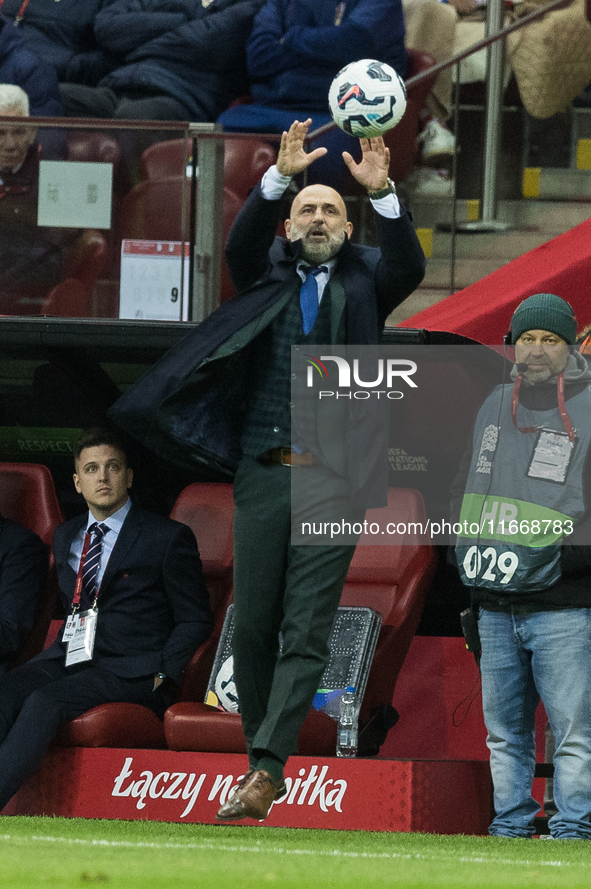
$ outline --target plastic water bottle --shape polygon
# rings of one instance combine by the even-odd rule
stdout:
[[[347,687],[341,698],[340,707],[340,714],[337,739],[337,746],[336,753],[338,757],[356,757],[358,748],[358,711],[354,687]]]

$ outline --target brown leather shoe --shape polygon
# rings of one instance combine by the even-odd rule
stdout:
[[[283,796],[286,791],[285,783],[278,785],[266,770],[255,770],[246,775],[234,794],[217,812],[216,819],[222,821],[239,820],[245,818],[252,818],[258,820],[264,820],[267,816],[273,802]]]

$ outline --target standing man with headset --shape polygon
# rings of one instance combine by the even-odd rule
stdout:
[[[553,294],[536,294],[523,301],[514,312],[506,342],[516,348],[511,384],[497,387],[483,405],[475,422],[472,451],[466,455],[454,487],[456,509],[465,528],[480,532],[457,539],[456,558],[460,574],[478,610],[484,714],[494,788],[495,816],[488,831],[493,836],[532,837],[539,804],[531,796],[535,764],[535,710],[541,698],[557,743],[554,756],[556,813],[548,822],[554,839],[591,839],[591,373],[584,358],[575,349],[577,322],[570,304]]]

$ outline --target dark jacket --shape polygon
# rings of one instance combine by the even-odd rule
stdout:
[[[19,30],[9,21],[4,16],[0,16],[0,82],[19,86],[28,94],[31,116],[61,116],[63,112],[55,69],[52,65],[31,51]]]
[[[0,672],[4,672],[10,657],[14,655],[26,635],[32,629],[37,605],[45,582],[48,564],[48,554],[45,546],[38,536],[28,529],[6,518],[0,516]]]
[[[286,292],[298,279],[295,269],[301,242],[290,243],[275,236],[282,202],[264,200],[258,187],[253,191],[235,221],[228,240],[227,259],[233,279],[242,292],[225,303],[171,350],[110,409],[113,419],[163,457],[195,470],[214,468],[231,477],[241,459],[240,438],[241,412],[247,396],[252,364],[257,358],[257,337],[271,323]],[[407,212],[396,220],[377,216],[380,249],[360,246],[346,241],[338,255],[337,270],[345,291],[344,323],[346,344],[378,344],[387,315],[418,286],[424,274],[425,259]],[[362,427],[358,437],[350,438],[347,444],[356,455],[370,450],[372,444]],[[353,478],[353,490],[361,486]]]
[[[193,532],[185,525],[132,506],[119,534],[101,583],[98,600],[98,614],[93,663],[125,678],[141,677],[161,671],[178,682],[187,661],[210,633],[212,621],[208,595],[203,581],[200,557]],[[54,533],[53,548],[60,588],[66,612],[71,612],[76,576],[67,559],[73,539],[88,519],[86,513],[59,526]],[[61,641],[63,627],[55,642],[38,659],[64,657],[66,645]]]
[[[96,36],[102,48],[120,59],[119,66],[100,82],[100,86],[109,88],[118,93],[141,91],[166,94],[184,103],[194,121],[213,121],[237,94],[248,91],[245,60],[245,44],[254,16],[265,0],[215,0],[206,8],[197,0],[114,0],[96,17]]]
[[[38,206],[40,148],[36,142],[30,147],[23,164],[16,173],[0,171],[0,276],[3,284],[0,293],[0,312],[7,314],[29,314],[37,308],[50,289],[61,280],[66,259],[71,248],[79,234],[76,230],[37,225]]]
[[[340,3],[333,0],[268,0],[256,18],[247,45],[247,64],[252,83],[251,91],[256,103],[274,107],[328,111],[327,96],[332,79],[344,65],[359,59],[376,59],[392,66],[403,78],[406,74],[407,60],[404,44],[404,23],[401,0],[346,0]]]
[[[94,37],[94,21],[96,15],[110,0],[63,0],[59,2],[52,0],[31,0],[25,11],[24,17],[18,28],[29,50],[54,66],[59,80],[90,85],[96,85],[101,77],[112,67],[112,63],[99,48]],[[13,22],[22,5],[22,0],[5,0],[2,13]]]

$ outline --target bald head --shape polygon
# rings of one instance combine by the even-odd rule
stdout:
[[[300,208],[309,204],[319,205],[333,206],[338,213],[346,220],[347,216],[345,204],[339,193],[331,187],[319,184],[308,186],[298,193],[292,204],[290,216],[291,219],[300,212]]]
[[[346,238],[350,238],[353,228],[352,223],[348,221],[345,204],[338,192],[328,186],[320,185],[312,185],[303,189],[293,201],[289,219],[285,221],[285,227],[288,238],[292,241],[302,240],[302,257],[313,266],[327,261],[336,255],[341,248]]]

